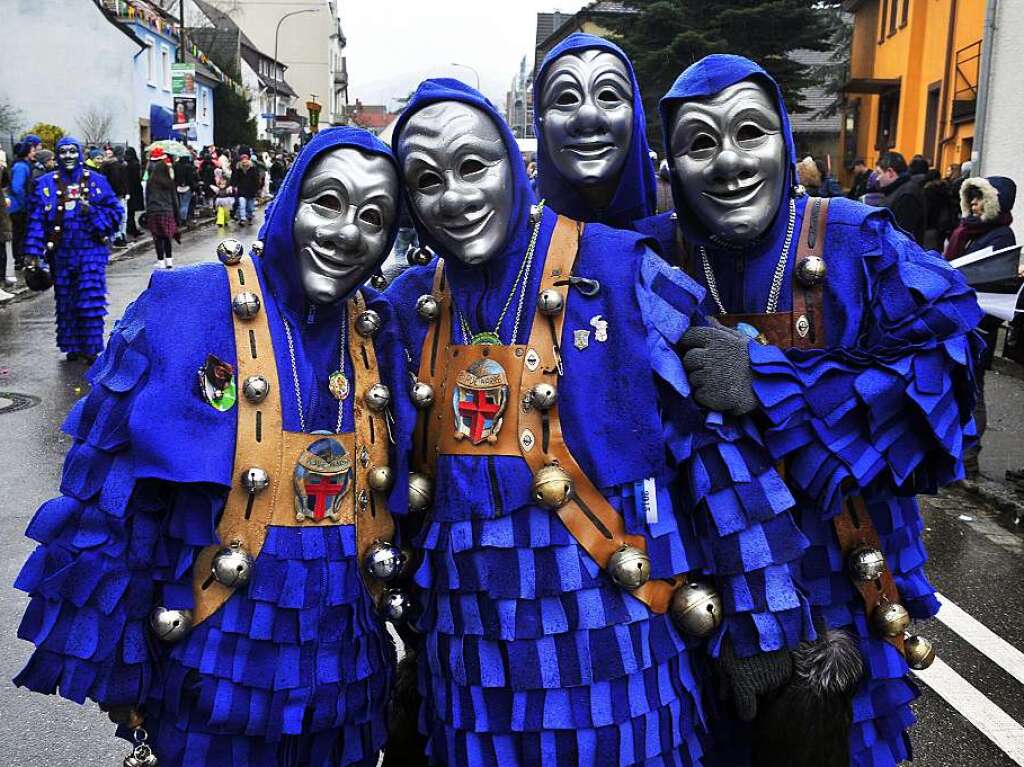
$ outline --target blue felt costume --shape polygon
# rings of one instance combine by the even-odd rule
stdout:
[[[699,644],[681,635],[666,614],[658,614],[613,584],[554,514],[531,501],[531,472],[522,457],[441,455],[435,467],[435,499],[419,538],[426,557],[418,572],[425,646],[420,671],[424,703],[421,719],[431,761],[456,765],[700,765],[702,760],[700,689],[692,655]],[[800,555],[804,542],[786,511],[791,499],[767,458],[740,427],[696,409],[674,345],[688,326],[703,295],[700,287],[650,253],[637,236],[591,223],[581,238],[575,273],[601,281],[596,297],[569,292],[565,334],[586,327],[597,314],[608,321],[607,340],[582,349],[563,343],[565,375],[559,386],[559,414],[567,445],[588,476],[622,515],[628,532],[646,536],[655,579],[689,571],[713,573],[721,591],[728,617],[710,646],[716,649],[726,634],[744,656],[797,643],[808,631],[808,614],[791,581],[788,564]],[[512,287],[530,236],[529,208],[533,196],[512,134],[488,101],[458,80],[429,80],[421,84],[395,128],[395,147],[411,114],[435,101],[457,100],[484,110],[500,129],[509,154],[515,207],[504,249],[479,268],[448,259],[444,267],[453,300],[474,328],[492,328]],[[414,309],[418,296],[431,292],[433,265],[406,270],[388,290],[404,326],[416,368],[427,326]],[[525,343],[532,329],[538,283],[557,216],[544,210],[518,338],[512,338],[511,319],[499,330],[503,343]],[[656,483],[656,504],[645,511],[642,494],[645,477]],[[427,228],[415,221],[421,240],[438,249]]]
[[[232,482],[237,408],[221,412],[200,399],[196,372],[209,353],[234,364],[236,356],[226,270],[218,263],[155,273],[148,289],[129,307],[90,375],[93,390],[74,407],[63,428],[75,440],[66,460],[59,496],[40,507],[27,532],[40,543],[15,584],[32,596],[18,635],[38,645],[16,684],[82,702],[88,697],[108,706],[133,705],[142,709],[160,766],[229,764],[238,767],[374,765],[386,735],[384,713],[393,663],[392,650],[360,574],[353,525],[270,527],[249,583],[176,645],[159,644],[149,632],[146,617],[155,604],[178,610],[193,607],[192,564],[202,548],[217,542],[216,527]],[[345,146],[390,158],[390,150],[365,131],[345,128],[321,131],[303,151],[281,188],[265,232],[265,254],[256,260],[281,383],[292,380],[283,317],[291,323],[307,428],[334,431],[339,406],[327,388],[327,375],[337,368],[345,301],[322,307],[309,304],[299,281],[292,232],[302,179],[311,162],[326,151]],[[382,381],[397,392],[407,387],[405,356],[393,311],[385,298],[363,287],[367,302],[385,321],[375,341]],[[297,400],[291,384],[280,391],[285,430],[301,431]],[[411,406],[396,397],[396,439],[400,445],[409,440]],[[406,483],[398,482],[389,500],[392,512],[406,509]],[[342,432],[353,431],[352,396],[344,400]],[[404,476],[403,454],[399,450],[390,463],[398,476]],[[345,368],[351,381],[353,364],[346,354]]]
[[[24,250],[25,257],[35,259],[52,270],[56,303],[57,345],[64,353],[96,356],[103,348],[104,318],[106,314],[106,267],[110,251],[105,239],[117,232],[124,211],[102,173],[85,169],[82,146],[76,138],[64,137],[57,142],[57,150],[66,145],[78,146],[80,162],[70,174],[62,167],[39,178],[36,183],[28,221]],[[67,201],[57,195],[62,183],[66,185],[80,185],[88,190],[88,213],[80,202],[64,210],[60,232],[52,231],[61,206]],[[47,242],[54,242],[52,250],[47,250]]]
[[[855,695],[850,743],[852,764],[862,767],[892,767],[911,755],[906,729],[915,721],[909,703],[918,695],[902,656],[894,647],[869,633],[862,601],[846,570],[830,518],[841,511],[844,481],[865,498],[904,605],[916,620],[933,616],[939,607],[924,571],[923,523],[914,497],[962,477],[961,450],[973,434],[974,360],[978,344],[972,331],[981,316],[973,292],[960,276],[933,253],[925,253],[895,225],[889,212],[837,197],[829,205],[825,255],[827,270],[824,297],[827,344],[823,350],[782,349],[750,342],[754,389],[767,422],[765,439],[774,456],[786,457],[789,485],[798,501],[798,523],[812,545],[794,572],[817,614],[833,627],[855,627],[868,674]],[[684,71],[660,103],[662,126],[668,126],[675,107],[682,101],[708,96],[749,77],[761,81],[775,94],[785,133],[790,173],[775,221],[762,238],[744,251],[716,246],[685,202],[676,175],[672,176],[678,223],[687,242],[706,247],[728,313],[763,313],[785,234],[788,202],[795,186],[795,152],[787,113],[778,86],[759,66],[739,56],[711,55]],[[782,282],[779,311],[791,310],[795,243]],[[667,244],[672,242],[674,223],[666,215],[646,223]],[[798,197],[795,231],[799,232],[808,198]],[[708,297],[704,305],[709,314],[718,311]]]
[[[617,228],[630,229],[635,220],[649,217],[654,213],[657,187],[646,135],[646,119],[640,90],[631,61],[617,45],[600,37],[584,33],[574,33],[563,40],[545,56],[534,83],[534,128],[536,136],[542,137],[540,105],[545,79],[552,63],[561,56],[589,49],[597,49],[611,53],[623,61],[630,75],[633,91],[633,119],[631,143],[612,198],[605,208],[595,209],[581,193],[579,187],[562,176],[554,165],[543,138],[539,138],[537,151],[538,195],[556,212],[577,220],[602,223]]]

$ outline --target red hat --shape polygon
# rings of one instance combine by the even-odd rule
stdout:
[[[157,160],[165,158],[166,153],[163,148],[158,146],[153,148],[150,152],[150,160]]]

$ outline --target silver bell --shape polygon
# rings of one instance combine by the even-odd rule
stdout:
[[[268,487],[270,480],[268,473],[260,467],[254,466],[245,470],[241,475],[240,480],[242,485],[249,493],[254,495],[262,491]]]
[[[235,543],[228,547],[221,548],[214,556],[211,569],[214,578],[221,584],[230,588],[236,588],[244,585],[249,581],[252,570],[253,560],[239,544]]]
[[[227,266],[237,265],[242,259],[244,254],[244,245],[238,240],[233,238],[229,238],[221,241],[217,246],[216,251],[218,259],[221,263]]]
[[[418,381],[413,384],[410,393],[410,397],[415,407],[419,409],[424,409],[428,408],[433,404],[434,398],[434,392],[433,387],[426,383]]]
[[[807,287],[812,287],[822,282],[826,275],[826,266],[823,258],[816,256],[809,256],[802,259],[797,263],[796,270],[796,275],[801,284]]]
[[[232,300],[232,310],[236,316],[244,320],[252,319],[260,310],[261,305],[259,297],[255,293],[249,292],[243,292],[236,295]]]
[[[550,316],[558,315],[563,309],[564,302],[562,294],[557,290],[549,288],[542,291],[538,297],[538,309],[543,315]]]
[[[917,670],[923,670],[929,668],[935,660],[936,654],[932,642],[925,638],[917,635],[907,636],[904,645],[905,657],[910,668]]]
[[[416,312],[423,320],[432,321],[438,317],[440,310],[438,302],[434,296],[430,294],[426,294],[419,297],[416,304]]]
[[[382,324],[381,316],[375,311],[371,309],[367,309],[360,313],[355,320],[355,330],[362,336],[366,338],[373,338],[381,328]]]
[[[423,246],[411,250],[408,256],[409,263],[413,265],[424,266],[429,265],[433,258],[433,253],[428,247]]]
[[[269,392],[270,387],[269,382],[264,376],[258,374],[247,377],[243,384],[243,395],[248,402],[252,404],[257,404],[261,402],[265,399]]]
[[[408,503],[410,511],[417,512],[421,512],[427,510],[432,505],[433,488],[431,479],[423,474],[414,472],[409,474],[409,498]]]
[[[680,631],[688,635],[700,638],[708,636],[720,625],[723,618],[723,607],[720,595],[709,583],[694,581],[677,588],[672,597],[670,605],[670,612],[673,622]]]
[[[193,623],[193,618],[191,610],[174,610],[159,606],[150,611],[149,624],[152,631],[160,641],[168,643],[175,643],[187,635],[191,630]]]
[[[369,470],[367,477],[367,483],[372,490],[380,493],[384,493],[389,491],[393,483],[393,474],[389,466],[377,466]]]
[[[156,767],[159,763],[158,759],[148,744],[140,743],[134,747],[133,751],[123,761],[123,767]]]
[[[387,582],[394,580],[402,571],[403,555],[399,548],[389,541],[377,540],[368,549],[364,558],[364,566],[368,574],[378,581]]]
[[[252,251],[255,256],[260,257],[264,254],[264,242],[258,239],[253,241],[251,248]]]
[[[849,568],[854,579],[863,582],[868,582],[876,580],[884,573],[886,566],[884,555],[880,550],[867,546],[860,546],[852,551],[849,556]]]
[[[877,631],[885,636],[893,637],[902,635],[910,625],[911,620],[908,612],[900,603],[886,601],[877,606],[871,616],[871,623]]]
[[[380,291],[384,290],[388,284],[386,279],[383,274],[375,274],[371,276],[370,281],[371,286]]]
[[[385,385],[380,383],[376,383],[367,390],[365,397],[365,404],[372,410],[376,412],[382,411],[389,406],[391,397],[389,388]]]
[[[381,602],[381,611],[384,617],[393,623],[399,623],[403,622],[410,612],[412,606],[410,600],[403,591],[396,589],[390,589],[384,593]]]
[[[557,397],[557,391],[555,387],[547,383],[538,383],[530,390],[529,401],[532,406],[542,411],[547,411],[555,404]]]
[[[649,557],[645,552],[634,546],[624,545],[611,555],[607,567],[608,573],[614,582],[620,587],[630,591],[640,588],[649,580],[651,571],[651,562]]]

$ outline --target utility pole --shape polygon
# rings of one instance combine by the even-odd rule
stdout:
[[[184,0],[179,0],[178,4],[179,8],[179,36],[178,59],[178,63],[183,63],[186,61],[185,52],[185,28],[184,5]]]

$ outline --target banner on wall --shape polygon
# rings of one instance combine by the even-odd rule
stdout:
[[[174,116],[172,129],[176,131],[184,131],[195,128],[196,124],[196,99],[184,97],[175,96],[173,100],[174,104]]]
[[[176,62],[171,64],[172,82],[172,95],[176,98],[187,98],[196,99],[197,95],[196,80],[196,69],[194,64]]]

